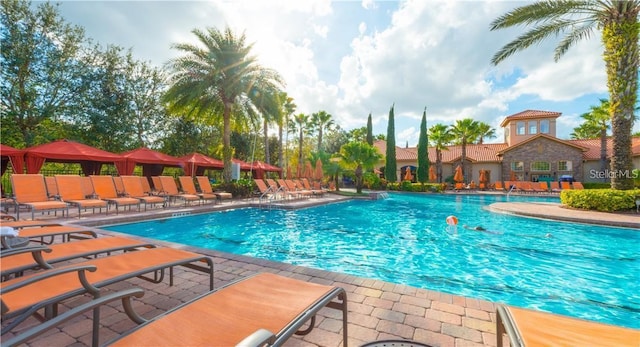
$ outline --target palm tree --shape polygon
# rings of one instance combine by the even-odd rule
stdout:
[[[279,159],[279,166],[284,169],[288,164],[288,131],[285,131],[285,141],[283,145],[283,127],[287,127],[289,123],[289,117],[294,113],[297,106],[293,101],[293,98],[289,97],[286,92],[282,92],[279,96],[281,104],[281,117],[278,124],[279,128],[279,136],[280,148],[278,157]],[[287,152],[283,160],[283,147],[284,147]]]
[[[478,144],[483,144],[485,138],[492,139],[492,138],[496,138],[496,133],[495,129],[491,127],[488,123],[482,122],[478,122],[478,131],[479,133],[477,141]]]
[[[448,150],[448,145],[453,141],[453,137],[448,126],[441,124],[437,124],[430,127],[428,133],[428,138],[430,142],[436,151],[436,168],[437,182],[442,183],[442,150]]]
[[[454,143],[461,145],[461,157],[460,161],[465,179],[467,183],[469,181],[469,177],[467,177],[468,171],[466,168],[466,147],[468,143],[472,142],[479,137],[479,123],[471,118],[466,118],[461,120],[457,120],[455,124],[449,129],[454,139]]]
[[[518,51],[523,50],[550,37],[555,37],[562,33],[567,33],[556,48],[554,57],[556,61],[579,41],[590,37],[594,30],[601,30],[609,94],[613,142],[613,151],[611,159],[611,170],[616,173],[631,172],[632,166],[631,138],[638,87],[639,47],[638,40],[640,29],[638,22],[638,14],[640,10],[640,0],[617,1],[613,0],[552,0],[540,1],[517,8],[501,16],[491,23],[491,31],[521,25],[536,25],[533,29],[523,34],[500,49],[492,58],[492,63],[496,65]],[[611,175],[611,189],[633,189],[633,179],[630,175]]]
[[[228,28],[222,32],[215,28],[207,28],[206,32],[194,28],[192,32],[198,40],[199,45],[186,43],[171,45],[186,55],[171,60],[168,65],[172,72],[170,79],[172,83],[165,96],[171,107],[182,110],[190,116],[196,118],[215,118],[222,114],[223,126],[223,157],[224,163],[223,180],[231,181],[231,166],[232,150],[230,138],[232,117],[241,118],[251,112],[248,108],[255,102],[255,92],[272,92],[282,85],[281,77],[274,71],[260,66],[254,57],[250,55],[252,44],[247,44],[245,34],[238,36]]]
[[[309,117],[303,113],[299,114],[294,116],[292,121],[290,125],[291,125],[291,130],[297,130],[299,134],[299,139],[298,143],[299,147],[298,160],[298,176],[302,175],[301,174],[303,162],[303,149],[304,135],[307,130],[308,132],[309,121]]]
[[[317,151],[320,152],[322,149],[322,139],[324,130],[330,130],[334,123],[331,114],[329,114],[324,110],[319,112],[311,114],[311,122],[318,133]]]
[[[610,107],[609,101],[605,99],[600,99],[600,105],[590,107],[590,111],[581,115],[581,116],[585,121],[580,127],[576,128],[578,132],[588,136],[587,138],[600,138],[600,158],[601,172],[605,172],[607,168],[607,132],[610,127],[610,123],[611,119],[609,111]],[[570,135],[574,136],[575,132]]]
[[[363,183],[363,169],[370,169],[382,159],[382,154],[378,153],[377,148],[368,144],[369,143],[357,141],[358,142],[351,142],[342,146],[339,155],[344,165],[350,167],[355,167],[355,171],[356,181],[355,180],[356,190],[358,194],[362,193]]]

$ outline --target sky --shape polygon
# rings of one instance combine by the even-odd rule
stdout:
[[[177,43],[197,43],[191,30],[213,27],[223,31],[227,26],[237,33],[244,32],[260,65],[278,71],[286,83],[285,90],[297,106],[296,113],[309,114],[323,110],[332,115],[335,123],[346,130],[366,126],[368,114],[372,114],[374,134],[387,134],[389,109],[394,105],[396,145],[417,146],[422,113],[426,108],[428,126],[438,123],[452,124],[459,119],[470,118],[487,123],[496,129],[497,137],[486,142],[500,143],[504,141],[500,123],[507,116],[526,110],[559,111],[557,136],[566,140],[582,120],[579,116],[608,97],[600,33],[572,47],[557,63],[553,60],[554,49],[559,40],[554,38],[515,54],[497,66],[490,64],[491,57],[502,47],[525,31],[526,27],[489,31],[490,23],[499,16],[526,3],[514,1],[420,1],[236,0],[215,1],[60,1],[59,12],[69,23],[85,28],[86,36],[103,45],[117,45],[131,50],[134,57],[160,67],[181,54],[170,46]],[[635,131],[640,130],[640,122],[636,122]]]

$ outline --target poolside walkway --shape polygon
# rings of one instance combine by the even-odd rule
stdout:
[[[312,282],[341,286],[348,292],[348,327],[349,345],[358,346],[367,342],[390,339],[412,340],[433,346],[496,346],[495,313],[495,304],[491,302],[371,279],[298,266],[153,240],[154,243],[185,249],[212,256],[215,263],[215,286],[217,287],[257,272],[272,272]],[[106,291],[120,290],[134,286],[145,289],[145,296],[137,301],[135,308],[144,318],[151,318],[208,291],[208,280],[205,275],[189,269],[177,268],[175,285],[171,287],[166,283],[152,284],[139,279],[130,280],[107,287]],[[251,200],[234,200],[215,205],[160,209],[145,213],[130,212],[107,216],[86,214],[81,219],[67,218],[59,221],[69,224],[89,226],[102,236],[119,234],[99,229],[100,225],[138,220],[151,215],[158,217],[250,206]],[[292,338],[285,346],[317,346],[326,347],[341,346],[341,317],[337,311],[324,308],[317,318],[316,327],[308,336]],[[30,342],[29,346],[43,346],[90,345],[91,322],[88,314],[69,322]],[[114,304],[102,310],[101,344],[136,326],[129,321],[119,304]],[[323,198],[302,200],[296,203],[298,207],[343,201],[344,197],[330,194]],[[515,213],[529,207],[509,203],[497,206],[503,212]],[[560,213],[557,206],[549,206],[549,214],[536,204],[535,211],[548,218]],[[65,302],[65,307],[73,307],[87,301],[87,296]],[[582,212],[586,217],[593,216],[593,212]],[[637,216],[628,216],[633,221],[638,222]],[[22,324],[21,329],[27,328],[28,324]],[[12,336],[8,333],[3,339]]]

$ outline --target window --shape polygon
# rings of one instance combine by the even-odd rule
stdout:
[[[531,171],[550,171],[550,164],[549,162],[539,161],[535,161],[531,163],[530,168]]]
[[[537,134],[537,121],[529,121],[528,124],[529,130],[529,134]]]
[[[572,171],[572,162],[570,161],[559,161],[558,164],[558,171]]]
[[[511,162],[511,171],[524,171],[524,163],[521,161],[517,161],[519,162]]]
[[[516,127],[517,128],[516,131],[517,135],[524,135],[525,133],[525,122],[523,121],[519,121],[521,122],[517,122]]]
[[[549,120],[547,119],[542,119],[544,120],[540,120],[540,132],[543,133],[548,134],[550,130],[549,129]]]

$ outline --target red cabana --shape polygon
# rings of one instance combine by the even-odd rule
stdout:
[[[80,163],[83,173],[87,175],[99,174],[103,163],[112,163],[118,166],[124,159],[119,155],[89,146],[81,143],[64,139],[41,145],[31,147],[24,150],[26,166],[28,174],[34,174],[38,173],[46,161],[64,163]]]
[[[178,158],[159,152],[146,148],[142,147],[131,151],[125,152],[121,154],[126,160],[118,165],[118,171],[120,175],[132,175],[136,165],[142,165],[143,169],[143,176],[149,177],[161,175],[165,166],[176,167],[183,167],[184,162]]]
[[[252,164],[253,173],[253,177],[259,179],[265,178],[264,177],[265,173],[268,172],[278,172],[280,177],[282,177],[282,169],[278,167],[259,161],[254,161]]]
[[[190,176],[203,176],[205,169],[224,169],[224,163],[220,160],[213,158],[207,156],[199,153],[193,153],[178,158],[184,162],[184,167],[185,175]]]
[[[0,175],[4,174],[8,166],[10,161],[12,166],[14,173],[24,173],[24,151],[6,145],[0,144],[1,170]]]

